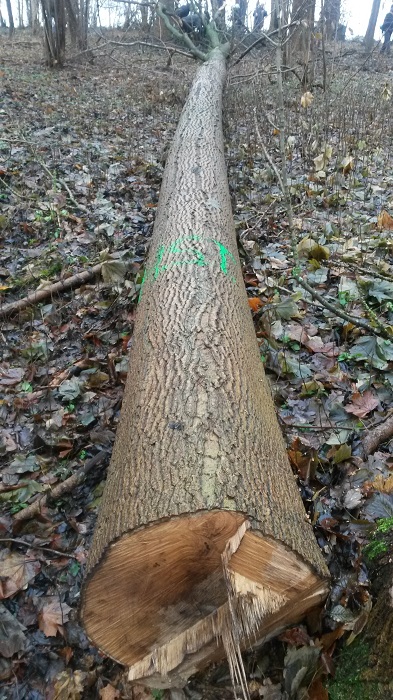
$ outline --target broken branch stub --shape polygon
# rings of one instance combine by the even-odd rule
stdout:
[[[130,667],[130,678],[157,687],[182,686],[191,674],[228,654],[234,677],[239,677],[239,655],[242,648],[273,635],[323,600],[327,593],[327,570],[305,514],[276,417],[270,390],[264,374],[242,278],[226,174],[221,119],[221,99],[226,70],[224,54],[214,49],[209,60],[199,69],[180,119],[165,169],[150,253],[145,272],[119,428],[88,563],[88,577],[83,591],[82,616],[89,638],[108,655]]]

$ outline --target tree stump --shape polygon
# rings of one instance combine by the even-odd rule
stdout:
[[[275,414],[270,388],[265,378],[242,277],[228,189],[221,122],[221,100],[226,71],[223,53],[217,48],[199,70],[182,113],[166,165],[131,350],[130,365],[116,441],[88,562],[88,575],[82,598],[82,618],[91,641],[109,656],[130,667],[130,678],[157,687],[183,686],[189,676],[210,662],[228,655],[234,678],[241,679],[241,649],[275,634],[325,599],[328,589],[326,568],[306,516]]]

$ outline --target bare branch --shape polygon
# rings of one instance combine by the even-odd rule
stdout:
[[[174,27],[171,23],[168,16],[160,3],[157,7],[157,12],[160,17],[163,21],[166,27],[171,34],[179,40],[185,43],[193,56],[198,58],[203,61],[207,61],[207,54],[199,50],[195,45],[189,36],[184,32],[182,32]]]

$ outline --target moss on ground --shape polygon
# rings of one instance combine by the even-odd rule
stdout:
[[[393,700],[393,683],[388,685],[364,678],[364,673],[367,668],[370,650],[369,645],[361,640],[356,640],[353,644],[343,649],[337,660],[337,669],[335,677],[328,685],[329,696],[329,700]]]

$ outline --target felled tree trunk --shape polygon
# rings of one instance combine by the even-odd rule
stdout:
[[[338,658],[336,675],[329,688],[329,699],[334,700],[387,700],[393,697],[393,677],[392,673],[393,655],[393,558],[393,518],[381,521],[380,530],[373,542],[367,547],[372,582],[373,606],[365,630],[352,644],[346,647]],[[386,532],[383,531],[385,522]]]
[[[82,617],[90,639],[107,654],[130,667],[130,678],[160,687],[183,685],[188,677],[210,661],[228,655],[236,677],[241,648],[272,635],[322,601],[327,594],[327,572],[300,499],[296,482],[290,468],[258,349],[239,262],[226,173],[221,120],[221,96],[226,73],[225,56],[217,48],[199,70],[180,119],[165,169],[151,248],[145,274],[131,352],[129,372],[116,442],[88,563],[88,578],[83,592]]]

